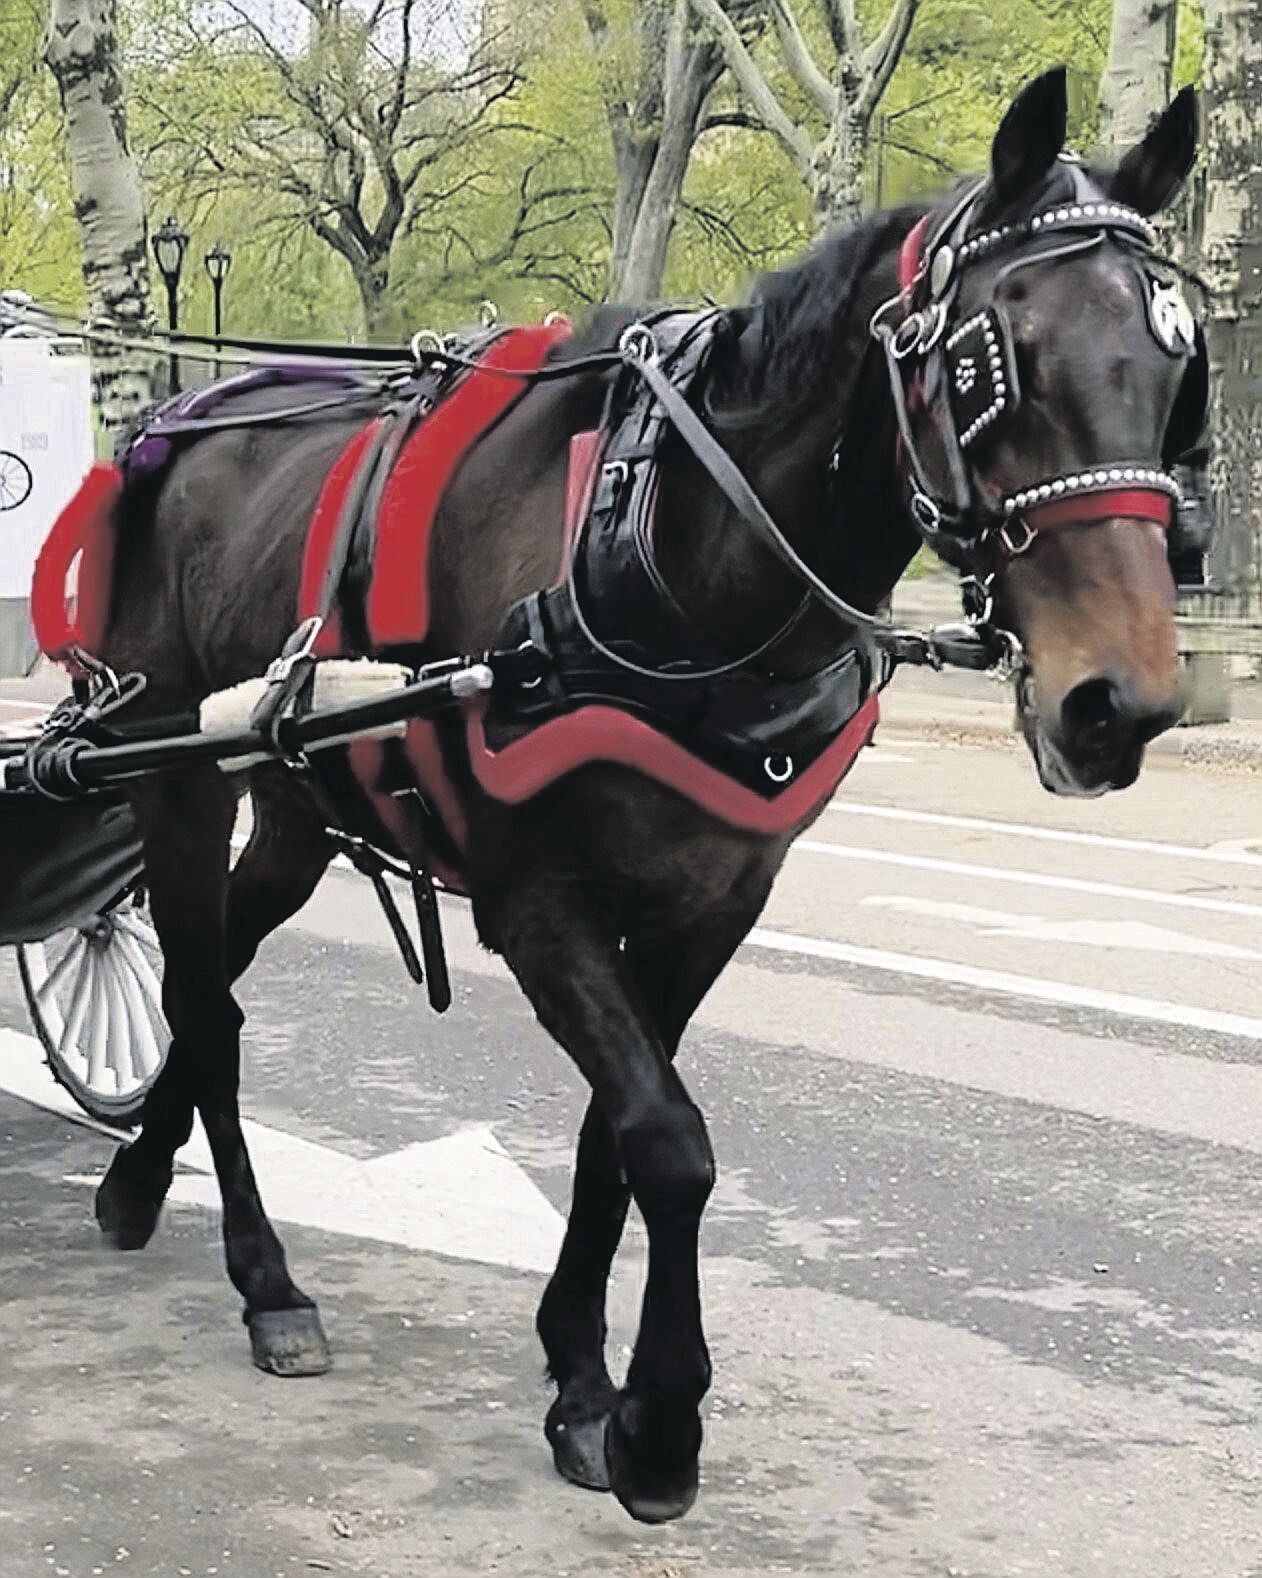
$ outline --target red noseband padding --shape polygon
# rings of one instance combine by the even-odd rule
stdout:
[[[1112,519],[1147,520],[1168,530],[1173,514],[1173,498],[1159,489],[1138,488],[1107,488],[1054,499],[1047,502],[1029,506],[1017,513],[1017,518],[1023,520],[1036,533],[1058,528],[1090,524]]]

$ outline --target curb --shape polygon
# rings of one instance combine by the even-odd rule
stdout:
[[[913,734],[946,742],[1015,750],[1025,748],[1015,724],[1013,704],[944,696],[935,702],[923,694],[899,694],[893,687],[883,698],[882,715],[878,733]],[[1168,761],[1180,761],[1192,767],[1251,773],[1262,772],[1262,725],[1245,726],[1226,724],[1179,727],[1160,736],[1148,746],[1148,755]]]

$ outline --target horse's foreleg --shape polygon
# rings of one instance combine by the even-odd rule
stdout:
[[[568,886],[545,884],[500,898],[490,930],[546,1027],[574,1059],[590,1083],[600,1119],[585,1124],[586,1184],[578,1186],[578,1223],[562,1255],[561,1288],[541,1322],[558,1341],[551,1358],[565,1371],[562,1386],[585,1375],[577,1395],[593,1403],[605,1369],[593,1352],[603,1330],[603,1286],[625,1208],[614,1184],[614,1169],[620,1170],[643,1216],[649,1239],[649,1267],[640,1328],[625,1388],[606,1422],[604,1447],[609,1483],[629,1512],[648,1522],[680,1516],[695,1500],[701,1429],[698,1409],[711,1375],[701,1319],[697,1259],[700,1216],[713,1184],[714,1162],[704,1121],[671,1065],[665,1040],[646,1006],[618,938],[598,906],[585,907]],[[615,1144],[599,1158],[602,1120]],[[589,1244],[599,1254],[594,1272],[582,1262]],[[580,1296],[565,1300],[567,1282]]]
[[[144,839],[149,900],[164,954],[163,1005],[173,1038],[166,1064],[147,1101],[141,1137],[118,1152],[97,1194],[97,1216],[104,1230],[125,1247],[137,1247],[149,1238],[170,1185],[174,1152],[189,1136],[193,1106],[202,1118],[220,1184],[227,1269],[243,1299],[256,1364],[283,1375],[319,1373],[329,1366],[328,1350],[315,1306],[290,1280],[282,1246],[264,1212],[241,1128],[238,1103],[240,1012],[228,985],[225,960],[227,853],[236,802],[230,787],[216,772],[176,781],[156,781],[137,792],[135,804]]]
[[[558,1263],[541,1300],[536,1325],[558,1393],[544,1425],[559,1473],[584,1488],[608,1489],[604,1449],[605,1422],[619,1396],[607,1371],[605,1304],[610,1271],[623,1229],[631,1193],[606,1122],[595,1102],[588,1105],[578,1143],[570,1211]],[[736,918],[722,917],[681,935],[655,935],[651,942],[629,941],[624,954],[640,1000],[657,1029],[665,1054],[673,1060],[686,1025],[749,928],[745,913]]]

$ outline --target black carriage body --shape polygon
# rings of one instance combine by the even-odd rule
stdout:
[[[65,928],[87,923],[93,916],[111,907],[140,881],[143,871],[142,843],[129,805],[119,795],[99,794],[86,801],[63,803],[25,794],[0,794],[0,945],[39,942]]]

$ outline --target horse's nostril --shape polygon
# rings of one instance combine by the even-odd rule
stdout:
[[[1080,683],[1066,695],[1061,708],[1062,736],[1071,750],[1088,755],[1117,751],[1146,744],[1178,721],[1178,709],[1173,706],[1147,706],[1139,701],[1129,684],[1101,676]]]
[[[1115,683],[1106,677],[1099,677],[1080,683],[1067,694],[1062,704],[1061,717],[1064,738],[1077,750],[1089,752],[1102,750],[1113,743],[1113,737],[1123,719],[1124,710],[1120,693]]]

